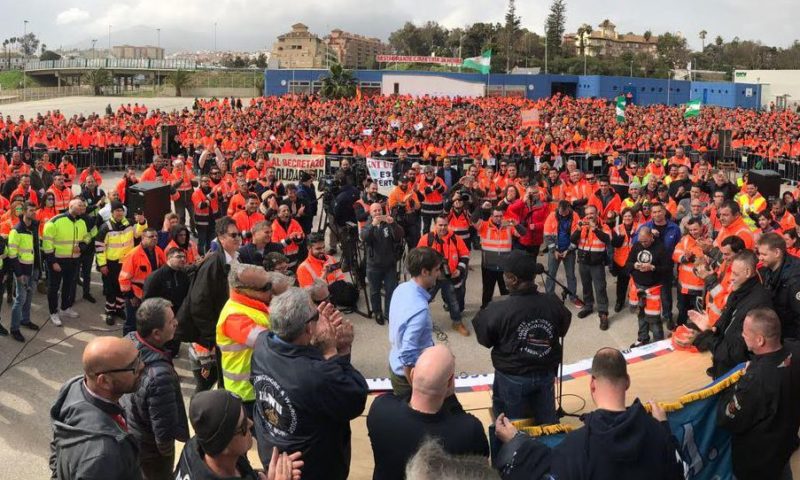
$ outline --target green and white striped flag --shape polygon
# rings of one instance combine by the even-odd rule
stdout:
[[[624,96],[621,95],[616,98],[616,119],[618,123],[624,123],[625,119],[626,101]]]
[[[467,58],[463,60],[462,67],[477,70],[484,74],[490,74],[491,54],[491,48],[490,50],[484,51],[481,56],[477,57],[473,57]]]
[[[699,116],[701,109],[701,102],[700,98],[695,100],[690,100],[686,105],[684,113],[684,118],[687,118]]]

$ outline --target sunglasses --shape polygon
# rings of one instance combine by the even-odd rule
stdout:
[[[116,369],[111,369],[97,372],[93,375],[97,376],[103,374],[118,373],[129,372],[134,374],[142,369],[144,365],[139,356],[136,357],[136,358],[128,367]]]
[[[242,235],[238,232],[228,232],[227,235],[231,238],[235,239],[240,237]]]

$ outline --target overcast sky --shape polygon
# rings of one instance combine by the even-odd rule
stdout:
[[[433,19],[449,27],[463,26],[477,21],[502,22],[507,5],[507,0],[317,0],[278,1],[274,0],[38,0],[15,2],[3,0],[0,10],[0,37],[5,38],[22,34],[24,20],[29,20],[28,31],[33,31],[50,47],[74,45],[96,38],[100,47],[108,44],[108,24],[112,25],[110,42],[114,43],[114,33],[135,26],[150,27],[152,34],[142,33],[141,44],[156,44],[155,28],[161,28],[162,44],[172,49],[179,45],[186,49],[212,49],[214,22],[217,22],[217,49],[270,49],[276,36],[290,30],[290,24],[304,22],[316,33],[322,35],[334,28],[386,39],[391,31],[400,28],[405,21],[422,22]],[[747,0],[672,0],[661,2],[634,0],[567,0],[567,31],[574,31],[582,23],[598,24],[606,17],[616,24],[619,31],[641,33],[649,28],[655,35],[667,31],[684,33],[693,49],[700,49],[699,30],[708,31],[707,43],[719,35],[728,41],[737,35],[740,39],[757,39],[768,45],[787,46],[800,36],[792,21],[800,16],[800,0],[769,0],[764,4]],[[542,33],[551,0],[525,0],[517,2],[523,26]]]

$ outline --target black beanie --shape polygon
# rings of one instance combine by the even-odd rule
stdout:
[[[112,200],[110,203],[110,207],[111,211],[122,209],[124,210],[124,206],[123,203],[117,200]]]
[[[200,445],[206,453],[213,456],[217,455],[225,449],[234,437],[239,421],[242,409],[242,402],[239,397],[225,390],[213,390],[196,393],[190,402],[189,416]]]

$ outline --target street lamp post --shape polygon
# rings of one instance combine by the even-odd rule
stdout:
[[[112,50],[111,47],[111,30],[112,26],[110,23],[108,26],[108,53],[110,57],[110,55]]]
[[[97,39],[93,39],[91,40],[92,44],[92,59],[96,59],[96,52],[95,48],[97,41]]]
[[[216,54],[217,48],[217,22],[214,22],[214,51]]]
[[[27,53],[25,47],[25,38],[27,35],[27,25],[29,22],[28,20],[24,20],[24,27],[23,31],[24,31],[21,45],[23,53],[23,76],[22,74],[23,80],[23,102],[26,97],[26,80],[25,65],[27,58]]]
[[[462,35],[459,40],[459,52],[458,50],[459,59],[463,61],[462,49],[463,47],[463,40],[466,36],[467,35]],[[460,64],[457,71],[462,72],[462,68]]]

